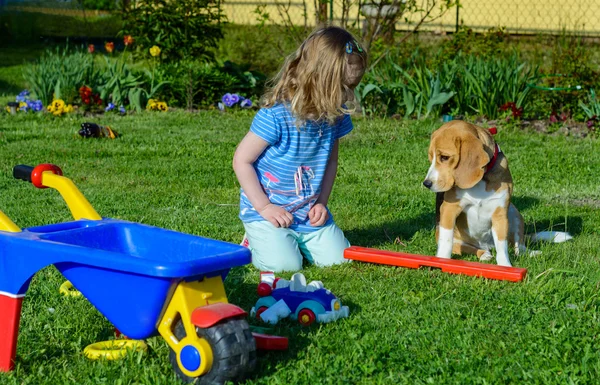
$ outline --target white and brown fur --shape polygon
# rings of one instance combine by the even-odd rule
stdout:
[[[445,124],[432,134],[428,155],[431,165],[423,184],[437,194],[436,205],[436,223],[437,257],[451,258],[452,254],[475,254],[482,260],[492,260],[491,250],[495,248],[497,265],[511,266],[508,247],[512,247],[516,255],[524,251],[524,225],[522,216],[512,202],[513,182],[506,156],[499,150],[492,167],[488,170],[488,165],[493,159],[497,144],[488,130],[463,121],[453,121]],[[568,234],[563,233],[555,241],[571,239]]]

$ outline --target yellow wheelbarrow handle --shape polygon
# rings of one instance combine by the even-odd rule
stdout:
[[[15,232],[20,232],[21,230],[12,220],[1,211],[0,212],[0,231]]]
[[[18,179],[22,179],[30,182],[35,186],[39,188],[53,188],[59,191],[69,208],[75,220],[83,219],[98,220],[102,219],[100,215],[96,212],[89,202],[70,179],[63,176],[62,171],[58,166],[50,164],[41,164],[35,167],[23,165],[18,165],[13,168],[13,176]]]

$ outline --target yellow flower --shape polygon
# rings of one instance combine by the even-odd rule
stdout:
[[[157,101],[153,99],[149,99],[146,108],[148,110],[152,110],[156,109]]]
[[[11,107],[7,106],[6,105],[5,110],[10,113],[10,108]]]
[[[156,110],[161,111],[168,111],[168,107],[166,103],[165,102],[161,102],[157,100],[153,99],[149,99],[148,103],[146,107],[147,110],[151,110],[156,111]]]
[[[159,56],[161,52],[161,50],[158,46],[155,45],[149,49],[150,53],[153,57]]]
[[[20,102],[19,105],[19,109],[21,109],[23,107],[27,107],[27,103],[25,102]]]
[[[61,99],[54,99],[47,107],[47,111],[52,113],[53,115],[58,116],[62,115],[63,113],[72,112],[73,110],[72,104],[67,106],[63,100]]]
[[[52,104],[55,110],[62,110],[65,106],[65,102],[61,99],[57,99],[52,102]]]

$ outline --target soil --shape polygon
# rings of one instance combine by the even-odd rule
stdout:
[[[557,135],[570,136],[576,138],[584,138],[591,135],[595,135],[595,132],[588,128],[586,122],[579,122],[569,119],[565,121],[554,123],[552,123],[548,120],[522,120],[518,122],[514,122],[494,121],[495,120],[488,121],[482,118],[476,119],[476,124],[480,124],[485,123],[489,126],[493,126],[497,125],[499,128],[506,127],[516,127],[524,131],[543,133],[551,135]]]

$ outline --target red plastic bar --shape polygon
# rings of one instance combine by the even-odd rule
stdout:
[[[7,372],[13,370],[16,353],[19,326],[23,297],[14,297],[10,295],[2,293],[0,296],[0,372]]]
[[[524,268],[508,267],[482,263],[451,259],[446,259],[429,256],[380,250],[362,247],[353,246],[344,250],[344,258],[364,262],[389,265],[410,268],[419,268],[423,266],[438,268],[447,273],[461,274],[499,280],[505,280],[515,282],[521,282],[525,277],[528,270]]]
[[[257,350],[288,350],[288,338],[279,336],[268,335],[254,332],[252,334],[255,339]]]

